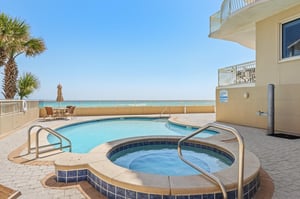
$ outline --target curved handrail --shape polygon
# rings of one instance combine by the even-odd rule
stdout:
[[[210,123],[197,130],[191,134],[185,137],[180,139],[178,143],[178,154],[181,160],[198,171],[202,173],[205,177],[213,183],[217,184],[220,188],[222,192],[224,199],[227,199],[227,193],[225,187],[221,181],[215,176],[209,173],[185,159],[184,158],[182,154],[181,147],[182,142],[183,142],[209,128],[212,127],[230,132],[231,133],[237,138],[239,146],[239,154],[238,181],[238,199],[242,199],[243,197],[243,187],[244,167],[244,143],[243,138],[236,129],[227,126],[211,123]]]
[[[60,137],[67,141],[68,142],[70,146],[72,146],[72,144],[70,140],[71,139],[69,139],[61,134],[48,127],[46,128],[48,132],[54,135],[54,134],[58,137]],[[72,148],[70,147],[69,153],[70,152],[72,152]],[[49,132],[50,131],[52,132]]]
[[[39,144],[39,133],[43,130],[49,131],[48,130],[48,128],[47,127],[43,127],[39,129],[36,134],[36,158],[40,157],[39,156],[39,146],[38,148]],[[56,136],[60,141],[60,148],[62,148],[62,138],[58,136]]]
[[[28,131],[28,154],[30,154],[31,149],[35,149],[36,151],[36,158],[40,157],[39,156],[40,151],[39,150],[40,147],[46,147],[55,145],[59,144],[60,146],[59,150],[60,149],[61,150],[64,148],[69,148],[69,152],[72,152],[72,144],[70,140],[66,137],[60,134],[54,130],[48,127],[44,127],[40,125],[34,125],[30,127]],[[39,135],[42,130],[44,130],[51,134],[57,138],[59,139],[59,143],[52,144],[48,145],[44,145],[39,147]],[[36,133],[36,146],[32,148],[31,147],[31,132],[33,128],[35,128],[37,127],[39,128],[37,132]],[[67,141],[69,145],[63,146],[63,139]],[[48,151],[50,151],[49,149]]]
[[[60,134],[52,129],[48,127],[42,127],[37,131],[36,140],[36,158],[40,157],[39,156],[39,152],[40,154],[39,149],[39,133],[43,130],[44,130],[58,138],[60,141],[60,150],[62,150],[64,148],[69,147],[69,152],[73,151],[72,150],[72,145],[70,140],[64,136]],[[70,144],[65,147],[62,146],[62,139],[64,139]]]
[[[28,145],[28,153],[29,155],[32,148],[31,147],[31,130],[36,127],[41,128],[43,128],[43,126],[39,125],[35,125],[31,126],[28,130],[28,143],[27,141]]]

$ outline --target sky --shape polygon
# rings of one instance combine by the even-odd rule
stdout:
[[[20,75],[30,72],[37,76],[40,82],[40,88],[30,95],[28,99],[41,100],[56,100],[57,85],[61,83],[64,100],[215,100],[215,89],[218,83],[218,69],[228,66],[255,60],[255,51],[232,42],[209,38],[209,17],[220,10],[222,0],[85,0],[42,0],[28,0],[24,1],[14,0],[0,0],[0,11],[14,18],[25,21],[30,27],[31,37],[42,38],[46,45],[46,51],[35,57],[26,57],[22,55],[16,59]],[[3,66],[0,70],[1,90],[2,88]]]

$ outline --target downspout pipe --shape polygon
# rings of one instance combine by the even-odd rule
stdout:
[[[267,113],[268,118],[268,122],[267,131],[268,135],[274,135],[275,117],[275,102],[274,104],[275,98],[275,88],[274,84],[268,84],[268,115]]]

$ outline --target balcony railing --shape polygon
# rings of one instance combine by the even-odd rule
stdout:
[[[221,10],[211,16],[210,19],[210,33],[212,33],[218,30],[221,26],[224,21],[233,14],[238,11],[259,1],[261,0],[224,0],[221,6]]]
[[[227,67],[219,69],[218,72],[218,86],[225,86],[244,85],[249,85],[255,83],[256,79],[255,71],[256,67],[256,62],[254,61],[250,61],[252,62],[248,62],[237,65]]]

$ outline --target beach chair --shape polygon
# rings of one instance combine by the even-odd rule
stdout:
[[[69,116],[69,119],[71,119],[74,113],[74,111],[76,107],[77,106],[67,106],[67,109],[65,113],[65,116]]]
[[[51,119],[56,119],[57,115],[58,114],[54,112],[52,107],[45,107],[46,113],[45,118],[44,116],[44,120],[46,120],[46,118]]]

